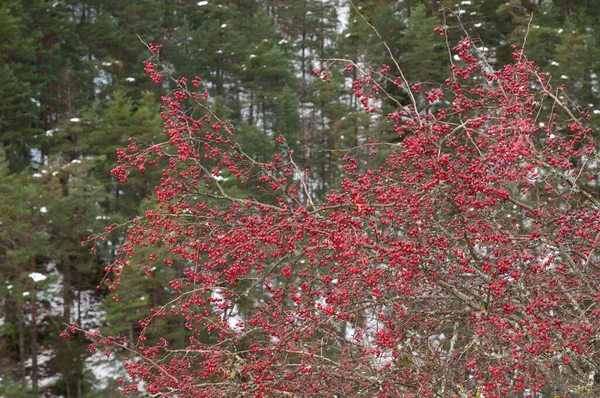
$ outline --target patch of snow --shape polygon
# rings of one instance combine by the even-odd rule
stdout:
[[[40,208],[40,212],[43,213],[47,213],[48,210],[46,210],[48,209],[44,206]]]
[[[104,66],[108,67],[112,66],[112,62],[102,62],[102,66]]]
[[[475,27],[478,28],[482,26],[482,23],[478,23],[474,24]]]
[[[456,61],[460,61],[461,59],[462,58],[458,55],[456,53],[453,57],[454,60]]]
[[[541,122],[539,124],[540,127],[545,127],[545,123]]]
[[[561,77],[560,75],[561,79],[567,80],[569,77],[565,75],[561,75]]]
[[[107,358],[101,350],[97,350],[94,354],[87,358],[85,364],[86,368],[90,370],[96,380],[96,381],[92,383],[93,390],[105,390],[108,386],[111,379],[115,380],[126,376],[126,371],[122,360],[115,358]]]
[[[477,12],[470,12],[469,16],[470,14],[472,16],[477,14]]]
[[[41,178],[42,176],[42,174],[40,173],[35,173],[31,176],[34,178]]]
[[[59,174],[59,171],[54,171],[53,173],[52,171],[52,176],[55,176]]]
[[[38,365],[42,365],[50,361],[55,355],[52,350],[46,350],[42,352],[38,352],[37,357],[37,361]],[[25,361],[25,367],[30,367],[32,366],[32,362],[31,358],[30,358]]]
[[[73,164],[78,164],[82,163],[80,159],[75,159],[70,162]]]
[[[219,54],[223,54],[223,51],[220,49],[215,53]]]
[[[125,80],[128,82],[135,82],[136,80],[135,78],[131,77],[127,77]]]
[[[28,275],[33,281],[37,283],[38,282],[43,281],[48,278],[47,277],[47,276],[37,272],[33,272]],[[47,209],[44,207],[40,210],[43,212],[45,212],[48,210],[41,210],[43,209]]]
[[[36,148],[31,148],[30,151],[31,162],[30,163],[32,167],[35,167],[42,162],[42,153],[40,149]]]
[[[98,69],[100,70],[97,70],[97,74],[93,79],[93,83],[95,87],[96,90],[101,90],[105,86],[112,84],[113,80],[112,74],[109,73],[102,69]]]
[[[351,340],[354,338],[356,329],[352,323],[349,322],[345,324],[344,336],[346,340]]]
[[[40,101],[35,98],[30,98],[30,101],[36,105],[37,107],[41,107],[41,105]]]
[[[346,33],[344,37],[347,38],[351,37],[351,33]]]
[[[256,58],[256,55],[254,54],[250,54],[249,58],[250,56],[250,59],[252,59]]]
[[[467,1],[463,1],[462,0],[461,5],[471,5],[471,1],[465,0]]]
[[[222,24],[221,27],[221,29],[225,29],[227,26],[227,24]]]
[[[26,297],[30,295],[30,292],[27,291],[22,293],[23,297]]]
[[[45,134],[46,134],[47,137],[52,137],[55,132],[59,131],[59,129],[58,128],[54,128],[56,129],[47,130]]]
[[[344,2],[344,5],[337,8],[337,16],[339,25],[339,29],[338,32],[341,32],[347,28],[350,12],[350,5],[346,2]]]
[[[596,109],[592,111],[594,112],[592,113],[596,114],[600,114],[600,110]]]
[[[288,42],[288,40],[284,39],[281,40],[277,43],[280,45],[289,43]]]
[[[71,117],[70,122],[75,123],[79,123],[80,121],[80,119],[78,118],[72,118]]]
[[[564,30],[565,29],[561,28],[557,30],[558,35],[559,34],[563,33]]]
[[[199,1],[197,4],[197,6],[201,7],[204,6],[208,5],[208,1]]]
[[[559,63],[553,60],[551,62],[550,60],[550,65],[555,66],[559,66]]]
[[[240,316],[239,311],[237,305],[232,303],[224,298],[219,289],[214,289],[211,294],[211,297],[217,305],[222,303],[226,303],[230,306],[224,311],[220,310],[222,314],[223,321],[226,321],[228,325],[233,331],[242,333],[244,329],[244,319]]]
[[[43,389],[56,385],[60,380],[62,375],[58,374],[53,376],[41,378],[38,382],[38,386]]]

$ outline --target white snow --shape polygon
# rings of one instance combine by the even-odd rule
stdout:
[[[37,272],[33,272],[28,275],[33,281],[37,283],[38,282],[43,281],[48,278],[47,277],[47,276]],[[45,209],[45,207],[41,208],[44,209]],[[45,212],[44,210],[43,212]]]
[[[550,65],[555,66],[559,66],[559,63],[553,60],[551,62],[550,60]]]
[[[77,159],[75,159],[70,162],[73,164],[78,164],[82,163],[81,160]]]
[[[199,1],[197,4],[197,6],[201,7],[204,6],[208,5],[208,1]]]
[[[45,134],[46,134],[47,137],[52,137],[55,132],[59,131],[59,129],[58,128],[54,128],[56,129],[47,130]]]
[[[135,78],[131,77],[127,77],[125,80],[128,82],[135,82],[136,80]]]
[[[31,158],[30,165],[35,168],[39,164],[42,162],[42,158],[43,158],[41,150],[37,148],[31,148],[30,150],[30,154]]]
[[[62,375],[58,374],[57,375],[53,375],[55,376],[41,378],[38,382],[38,386],[43,389],[56,385],[60,380],[62,376]]]
[[[42,176],[42,174],[40,173],[35,173],[31,176],[34,178],[41,178]]]
[[[284,39],[283,39],[279,41],[279,45],[286,44],[288,43],[288,40]]]
[[[558,34],[561,34],[564,30],[565,29],[561,28],[557,30]]]
[[[112,62],[102,62],[102,66],[104,66],[108,67],[112,66]]]
[[[223,29],[225,29],[227,26],[227,24],[222,24],[221,27]]]
[[[254,54],[250,54],[249,58],[250,56],[250,59],[252,59],[256,58],[256,55]]]
[[[561,77],[561,79],[567,80],[568,78],[568,76],[564,75],[559,76]]]
[[[471,1],[467,1],[469,0],[465,1],[463,1],[462,0],[461,5],[471,5]]]
[[[30,295],[30,292],[26,291],[28,292],[23,292],[23,297],[26,297]]]
[[[44,206],[40,208],[40,212],[43,213],[47,213],[48,211],[46,207]]]
[[[42,106],[41,105],[40,101],[35,98],[30,98],[30,101],[36,105],[38,107]]]
[[[347,28],[350,12],[350,6],[348,2],[344,2],[343,5],[337,8],[337,16],[339,25],[339,29],[338,32],[341,32]]]
[[[215,53],[219,54],[223,54],[223,51],[220,49]]]
[[[347,38],[351,37],[351,33],[346,33],[344,37]]]
[[[124,365],[122,360],[113,356],[111,358],[107,358],[102,350],[98,350],[92,355],[86,359],[86,368],[90,370],[96,380],[93,384],[93,388],[96,390],[102,390],[107,389],[110,379],[118,379],[126,376]]]
[[[77,123],[81,122],[80,121],[80,119],[78,118],[72,118],[71,117],[70,122]]]
[[[462,58],[458,55],[456,53],[453,57],[454,60],[456,61],[460,61],[461,59]]]
[[[596,114],[600,114],[600,110],[596,109],[592,111],[594,112],[592,113]]]
[[[482,23],[478,23],[474,24],[475,27],[478,28],[482,26]]]
[[[224,298],[221,293],[220,289],[214,289],[211,294],[211,298],[215,300],[217,304],[225,302],[231,306],[225,311],[219,310],[216,308],[214,309],[223,313],[222,320],[227,322],[228,326],[235,332],[243,332],[243,326],[239,326],[244,324],[243,318],[239,315],[239,311],[236,304],[231,307],[232,303]]]

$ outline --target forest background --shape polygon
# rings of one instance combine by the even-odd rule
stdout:
[[[96,288],[125,238],[125,231],[112,233],[95,254],[81,244],[89,235],[103,231],[106,225],[125,223],[154,205],[154,186],[160,181],[160,173],[131,174],[129,184],[121,184],[110,172],[117,162],[116,149],[127,145],[130,135],[144,142],[159,140],[163,134],[160,115],[161,95],[172,88],[168,80],[160,87],[145,78],[142,63],[150,54],[141,40],[163,45],[162,56],[176,76],[201,77],[207,86],[215,114],[235,124],[240,146],[258,160],[270,158],[276,151],[275,138],[281,133],[295,152],[300,168],[311,170],[313,196],[321,199],[343,176],[341,155],[328,149],[355,147],[370,137],[391,142],[398,138],[384,117],[394,105],[382,102],[374,116],[368,117],[351,89],[352,76],[342,77],[343,64],[330,66],[319,58],[344,58],[379,68],[389,57],[373,32],[344,0],[212,0],[208,1],[166,0],[3,0],[0,5],[0,393],[1,397],[119,397],[116,380],[124,375],[121,357],[88,352],[84,339],[59,339],[65,324],[76,323],[86,329],[101,327],[109,334],[126,336],[134,342],[140,329],[137,321],[158,303],[165,303],[173,293],[167,283],[181,268],[178,263],[149,275],[133,271],[124,278],[120,300],[116,303],[104,288]],[[456,2],[452,7],[493,67],[511,63],[512,44],[521,44],[528,30],[527,55],[565,87],[570,105],[599,114],[600,32],[600,8],[595,0],[472,0]],[[355,5],[379,30],[411,82],[444,82],[450,63],[445,43],[433,29],[442,23],[435,0],[354,0]],[[175,345],[184,345],[184,331],[179,322],[166,322],[155,332]],[[331,66],[332,84],[327,84],[311,72]],[[365,167],[376,167],[386,153],[361,159]],[[240,195],[238,184],[228,187]],[[408,101],[396,92],[401,103]],[[222,175],[223,186],[230,176]]]

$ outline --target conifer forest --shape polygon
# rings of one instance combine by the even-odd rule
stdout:
[[[600,9],[598,0],[0,0],[0,398],[194,397],[581,398],[600,397]]]

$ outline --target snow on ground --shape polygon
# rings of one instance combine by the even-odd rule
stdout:
[[[101,390],[106,389],[109,385],[111,380],[114,380],[126,377],[126,371],[124,365],[123,360],[113,355],[109,358],[106,357],[102,351],[96,351],[94,354],[87,358],[85,364],[86,368],[90,370],[95,379],[95,380],[92,384],[94,390]]]
[[[218,301],[215,302],[215,311],[223,312],[223,316],[226,320],[230,328],[234,331],[239,333],[243,331],[244,320],[240,315],[238,310],[237,305],[234,304],[232,308],[228,309],[226,313],[218,309],[217,305],[222,302],[226,302],[231,304],[228,300],[224,299],[224,298],[219,289],[214,289],[211,294],[211,298]]]
[[[50,263],[46,265],[47,275],[41,275],[53,277],[46,289],[37,292],[37,296],[38,302],[48,305],[40,305],[40,318],[46,317],[61,318],[63,315],[64,307],[63,292],[62,294],[63,277],[56,267],[56,263]],[[102,298],[98,296],[94,289],[82,291],[73,291],[74,299],[70,306],[71,318],[71,322],[78,319],[78,303],[77,296],[79,295],[80,308],[82,321],[80,327],[89,329],[99,327],[100,323],[105,317],[105,311],[101,310],[102,302]]]

